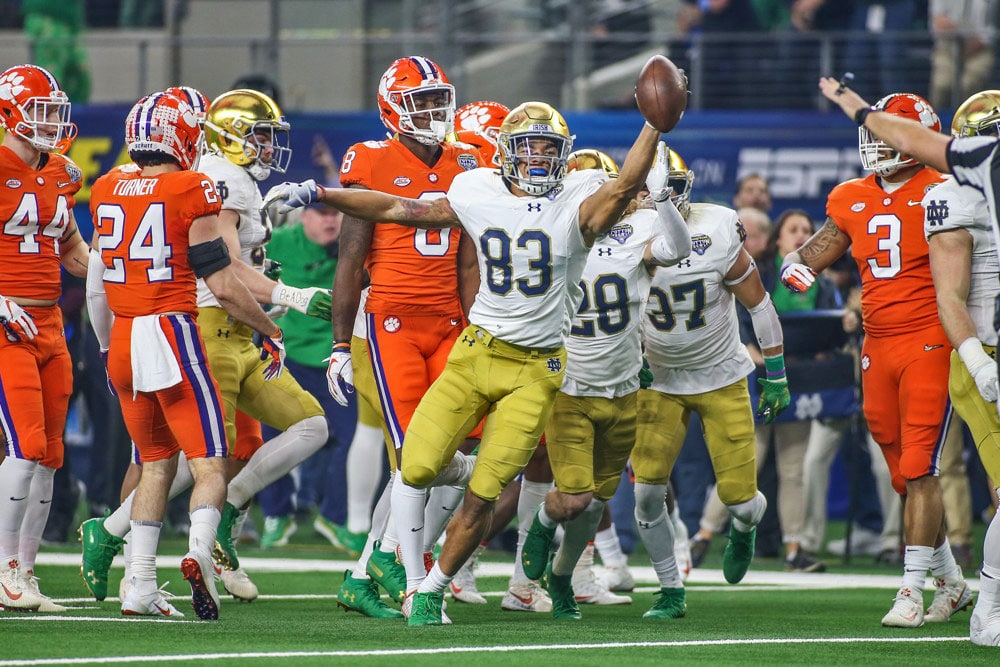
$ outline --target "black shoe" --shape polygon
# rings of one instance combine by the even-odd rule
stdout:
[[[802,549],[798,549],[791,558],[786,558],[785,563],[785,567],[787,571],[798,572],[826,572],[826,564],[816,559]]]
[[[691,567],[696,568],[700,567],[708,553],[711,541],[696,534],[696,536],[689,541],[689,546],[691,558]]]

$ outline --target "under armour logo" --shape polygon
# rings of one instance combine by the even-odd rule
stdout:
[[[527,202],[527,208],[529,212],[540,212],[542,207],[541,202]]]
[[[462,342],[467,344],[470,348],[474,345],[475,341],[475,339],[467,335],[463,335]]]
[[[691,260],[687,259],[683,260],[682,260],[676,264],[677,269],[678,268],[691,268],[692,265]]]
[[[598,255],[602,257],[605,256],[611,256],[612,254],[612,249],[610,248],[598,248]]]
[[[224,338],[228,339],[230,334],[229,330],[218,329],[217,332],[217,337]]]

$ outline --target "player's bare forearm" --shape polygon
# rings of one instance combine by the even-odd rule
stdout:
[[[243,322],[265,336],[272,336],[277,335],[279,329],[260,307],[247,287],[239,278],[232,264],[209,275],[205,279],[207,285],[224,309],[235,319]]]
[[[59,242],[61,265],[72,275],[82,278],[86,278],[89,261],[89,247],[76,227],[75,222],[71,222],[71,227],[67,234]]]
[[[970,286],[972,246],[972,236],[964,230],[954,230],[934,234],[929,238],[930,266],[935,289],[939,317],[949,341],[956,348],[966,339],[977,336],[975,325],[968,311],[967,302]]]
[[[421,228],[457,227],[460,223],[446,198],[430,200],[407,199],[372,190],[360,189],[326,189],[323,200],[348,215],[356,218],[380,222],[391,222]]]
[[[818,273],[827,268],[837,259],[844,254],[851,244],[850,240],[829,217],[823,226],[796,252],[789,253],[783,260],[783,265],[794,263],[801,263],[811,268]]]
[[[360,294],[365,282],[364,262],[370,248],[374,223],[368,221],[345,217],[339,242],[338,263],[333,285],[332,324],[335,341],[349,341],[353,335],[354,324],[360,301]]]
[[[870,112],[864,119],[864,125],[877,137],[905,155],[911,156],[922,163],[944,172],[949,171],[946,155],[950,137],[927,127],[914,120],[882,112]],[[832,77],[822,77],[819,82],[819,88],[824,96],[839,106],[848,117],[857,122],[857,113],[871,106],[864,99]]]

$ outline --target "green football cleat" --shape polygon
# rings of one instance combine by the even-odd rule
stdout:
[[[556,528],[547,528],[540,522],[537,511],[526,536],[522,549],[521,563],[525,574],[529,579],[536,580],[542,577],[549,559],[550,546],[555,534]]]
[[[424,626],[443,625],[442,613],[443,607],[443,592],[431,593],[420,593],[418,592],[413,594],[412,609],[407,625],[411,627]]]
[[[226,569],[235,570],[240,568],[238,555],[233,534],[235,524],[240,514],[240,510],[227,501],[223,508],[219,525],[217,530],[216,543],[212,554],[214,559]]]
[[[552,614],[554,619],[561,620],[579,620],[583,618],[578,605],[572,585],[572,575],[555,575],[552,571],[552,565],[550,561],[544,572],[541,582],[548,591],[552,601]]]
[[[754,555],[756,527],[745,533],[736,529],[735,526],[730,526],[729,541],[724,551],[723,558],[723,570],[725,578],[731,584],[739,583],[744,577],[747,572]]]
[[[394,553],[386,553],[379,550],[380,542],[377,542],[366,566],[367,573],[375,581],[398,603],[402,604],[405,598],[406,590],[406,576],[404,567],[397,561]]]
[[[376,583],[368,578],[361,580],[352,577],[349,569],[345,574],[344,581],[337,595],[337,605],[348,611],[354,611],[371,618],[384,619],[404,618],[402,612],[388,606],[380,597]]]
[[[78,530],[80,540],[83,546],[81,575],[87,588],[97,601],[104,601],[107,595],[108,578],[113,559],[125,543],[124,539],[110,534],[104,527],[104,518],[93,518],[83,522]]]
[[[666,620],[685,617],[686,611],[686,595],[684,587],[680,588],[663,588],[655,594],[658,597],[651,608],[643,614],[643,619],[660,620]]]
[[[331,521],[318,514],[313,524],[315,531],[324,537],[336,548],[345,552],[352,558],[357,558],[363,550],[367,539],[367,533],[355,533],[350,531],[344,526]]]
[[[270,516],[265,518],[264,525],[264,529],[260,539],[260,545],[262,549],[284,546],[288,544],[290,538],[297,530],[297,524],[291,516]]]

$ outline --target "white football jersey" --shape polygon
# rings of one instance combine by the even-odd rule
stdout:
[[[993,226],[985,198],[982,192],[968,185],[961,185],[953,177],[928,191],[922,201],[925,212],[925,234],[928,239],[934,234],[964,228],[972,237],[971,273],[967,306],[980,340],[989,345],[997,345],[997,334],[993,327],[994,300],[1000,289],[1000,282],[997,277],[1000,272]]]
[[[657,225],[657,212],[650,209],[640,209],[614,225],[608,233],[597,239],[589,253],[580,284],[584,295],[566,340],[567,364],[562,391],[573,396],[595,396],[613,398],[633,393],[639,388],[638,373],[642,363],[640,322],[650,287],[651,276],[643,260],[644,250]]]
[[[734,296],[724,283],[725,276],[740,256],[742,245],[738,216],[734,210],[714,204],[692,203],[687,222],[692,241],[692,254],[675,266],[656,268],[642,324],[646,355],[654,375],[652,389],[669,394],[690,395],[719,389],[747,376],[755,367],[740,338]]]
[[[579,223],[579,206],[608,179],[602,170],[584,170],[567,174],[561,185],[547,195],[518,197],[508,190],[497,170],[479,168],[456,175],[447,196],[452,208],[476,245],[481,280],[479,289],[468,319],[505,342],[532,348],[561,348],[582,295],[578,285],[588,253]]]
[[[235,211],[239,214],[238,231],[242,260],[262,273],[265,256],[263,245],[269,240],[271,231],[269,222],[261,217],[262,196],[257,183],[244,168],[234,164],[224,157],[209,153],[202,156],[200,161],[199,170],[212,178],[223,201],[222,208]],[[212,306],[219,306],[218,301],[200,278],[197,285],[199,307]]]

